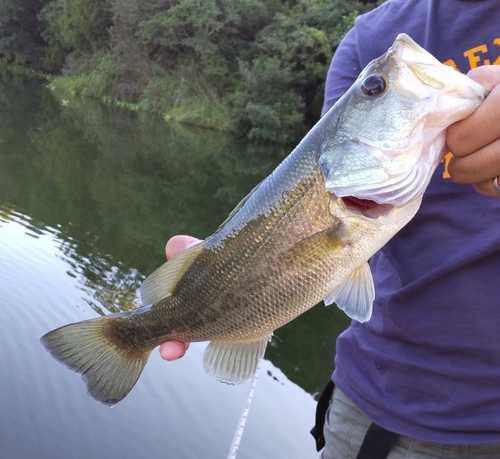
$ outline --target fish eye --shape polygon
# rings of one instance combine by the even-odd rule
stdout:
[[[380,95],[385,91],[386,87],[386,83],[385,79],[381,76],[377,74],[373,74],[365,78],[362,83],[361,88],[364,94],[371,96]]]

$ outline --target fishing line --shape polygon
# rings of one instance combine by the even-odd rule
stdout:
[[[250,407],[253,397],[259,373],[260,367],[260,363],[255,373],[252,380],[248,394],[247,399],[241,414],[239,420],[237,427],[234,434],[228,457],[227,459],[235,459],[238,451],[246,421]]]

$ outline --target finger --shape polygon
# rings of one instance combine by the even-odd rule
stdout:
[[[159,349],[161,357],[165,360],[169,361],[173,361],[183,357],[185,353],[189,347],[189,343],[187,343],[176,341],[168,341],[161,344]]]
[[[475,188],[477,192],[485,196],[489,196],[494,197],[500,199],[500,193],[497,192],[494,187],[493,183],[493,179],[489,180],[474,184],[474,188]]]
[[[165,248],[167,259],[171,258],[175,255],[200,242],[201,240],[191,236],[183,235],[176,235],[171,238],[167,243]]]
[[[490,92],[496,85],[500,84],[500,67],[490,65],[486,65],[473,69],[467,73],[467,76],[483,86]]]
[[[452,157],[449,162],[448,167],[448,171],[452,180],[457,183],[466,184],[474,184],[488,181],[495,177],[500,175],[500,138],[470,155],[462,157]]]
[[[454,156],[463,157],[487,145],[500,137],[500,85],[496,85],[479,108],[469,117],[450,126],[447,131],[447,144]]]

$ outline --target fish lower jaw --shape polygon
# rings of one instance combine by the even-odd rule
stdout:
[[[388,215],[394,207],[390,204],[379,204],[373,200],[369,200],[357,198],[353,196],[348,196],[340,198],[344,206],[349,212],[362,215],[368,218],[375,219],[382,216]]]

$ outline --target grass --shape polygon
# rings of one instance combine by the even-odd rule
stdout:
[[[120,80],[115,68],[104,55],[93,69],[83,74],[52,77],[48,87],[62,98],[66,96],[80,96],[97,98],[103,102],[136,111],[138,110],[161,115],[166,122],[170,123],[174,122],[183,123],[200,127],[234,133],[238,131],[238,126],[232,116],[228,105],[217,91],[212,86],[208,85],[204,76],[197,73],[194,68],[182,67],[174,73],[169,73],[158,68],[151,68],[151,78],[135,97],[137,101],[131,101],[131,96],[127,94],[121,94],[116,89]]]

